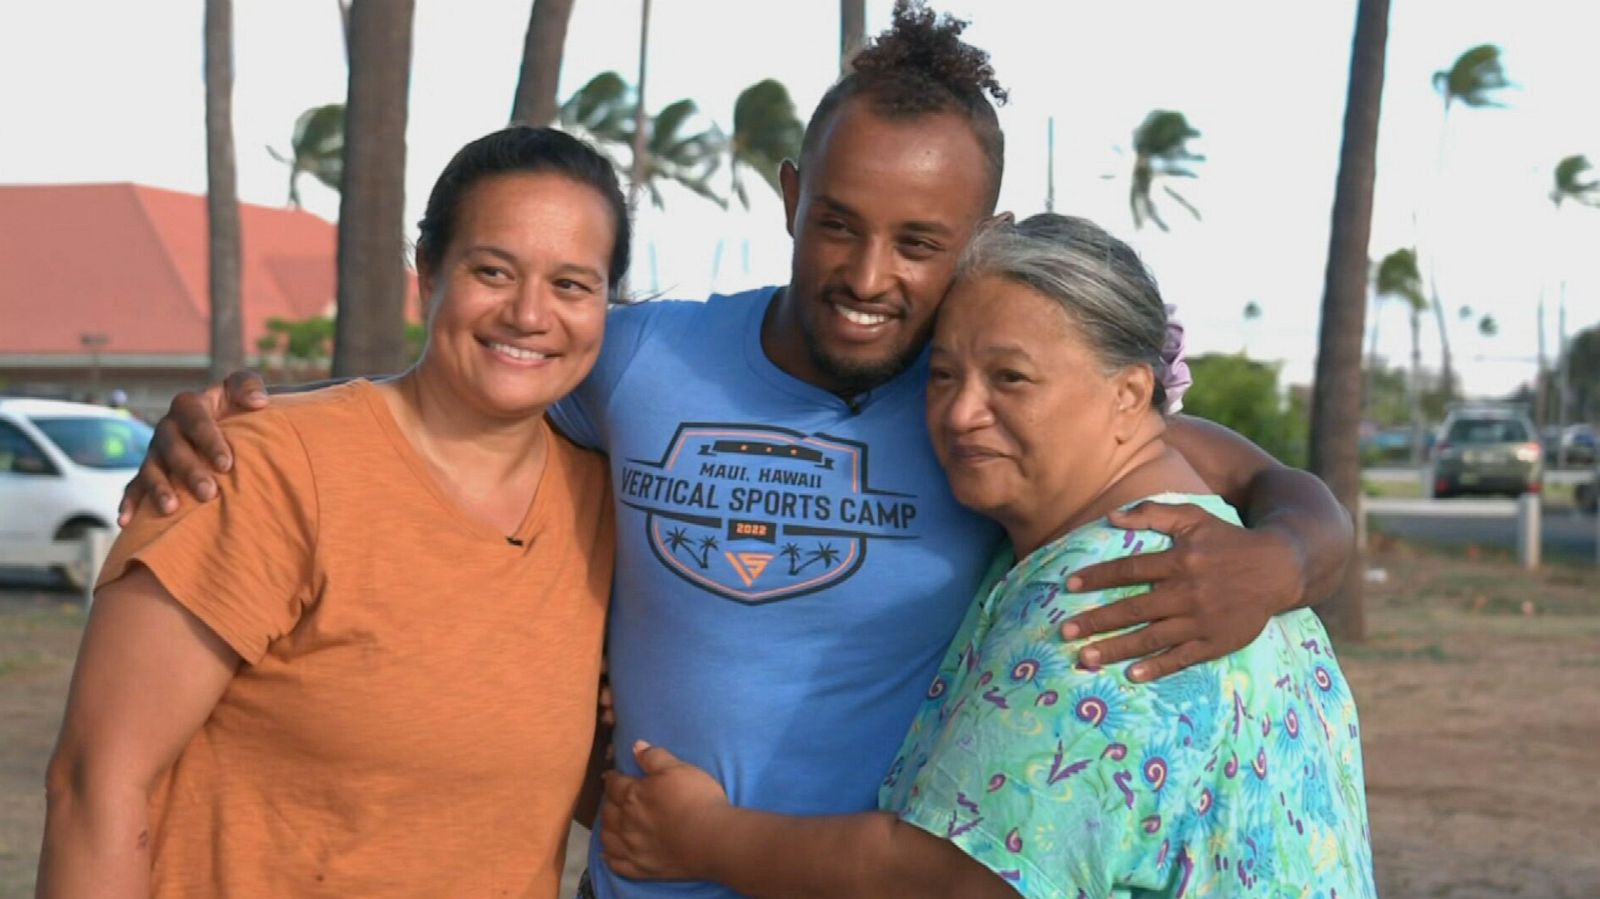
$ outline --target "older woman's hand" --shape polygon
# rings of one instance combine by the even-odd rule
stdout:
[[[707,845],[707,837],[718,833],[717,815],[732,809],[722,785],[703,769],[681,761],[666,750],[640,741],[633,750],[644,776],[637,779],[614,772],[606,774],[604,803],[601,812],[603,858],[612,869],[625,877],[655,879],[701,879],[707,877],[705,863],[700,857]]]
[[[1109,516],[1112,525],[1132,530],[1152,530],[1171,535],[1174,544],[1166,551],[1123,558],[1088,567],[1068,578],[1067,587],[1077,593],[1150,583],[1151,591],[1078,614],[1063,624],[1062,633],[1066,639],[1079,639],[1144,624],[1139,629],[1091,644],[1079,654],[1086,664],[1101,665],[1147,656],[1128,670],[1133,681],[1149,681],[1203,662],[1217,659],[1253,642],[1274,614],[1303,603],[1303,561],[1293,542],[1275,529],[1241,529],[1195,506],[1147,502]]]

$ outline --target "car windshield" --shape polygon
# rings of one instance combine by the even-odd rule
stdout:
[[[143,461],[153,432],[151,427],[134,418],[79,417],[31,418],[32,423],[77,464],[96,469],[136,469]]]
[[[1448,442],[1458,444],[1487,444],[1528,442],[1530,433],[1522,421],[1514,419],[1459,419],[1454,421],[1446,438]]]

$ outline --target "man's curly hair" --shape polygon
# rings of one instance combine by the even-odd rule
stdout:
[[[998,83],[987,53],[960,40],[968,22],[929,9],[922,0],[896,0],[891,27],[877,37],[851,61],[850,70],[822,98],[807,124],[801,147],[801,160],[810,158],[837,108],[847,100],[862,96],[875,114],[892,119],[911,119],[952,111],[968,119],[983,151],[991,187],[990,205],[997,201],[1003,166],[1004,144],[994,105],[1006,103],[1008,92]]]

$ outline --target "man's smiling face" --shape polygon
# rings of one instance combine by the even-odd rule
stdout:
[[[908,118],[886,118],[874,112],[865,97],[842,103],[801,171],[785,166],[782,179],[790,232],[795,240],[790,283],[767,347],[777,362],[795,375],[839,394],[862,393],[906,369],[927,343],[939,303],[950,285],[960,252],[990,211],[992,192],[982,149],[970,123],[956,113],[936,113]]]

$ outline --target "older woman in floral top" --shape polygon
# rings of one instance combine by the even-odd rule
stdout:
[[[730,806],[715,781],[660,748],[638,747],[645,779],[612,777],[604,815],[604,845],[614,867],[629,876],[712,879],[754,896],[961,896],[965,897],[1282,896],[1349,899],[1374,895],[1356,709],[1324,630],[1308,609],[1280,615],[1245,649],[1151,683],[1133,683],[1122,664],[1097,669],[1078,660],[1079,645],[1057,636],[1067,617],[1141,590],[1071,593],[1066,579],[1086,565],[1167,547],[1165,534],[1115,528],[1106,514],[1143,501],[1192,504],[1235,524],[1239,518],[1162,439],[1165,401],[1160,375],[1165,312],[1155,285],[1132,250],[1087,221],[1047,215],[992,230],[976,239],[940,316],[931,356],[928,410],[930,435],[958,500],[1002,523],[1009,537],[932,684],[880,794],[881,813],[821,818],[792,818]]]

